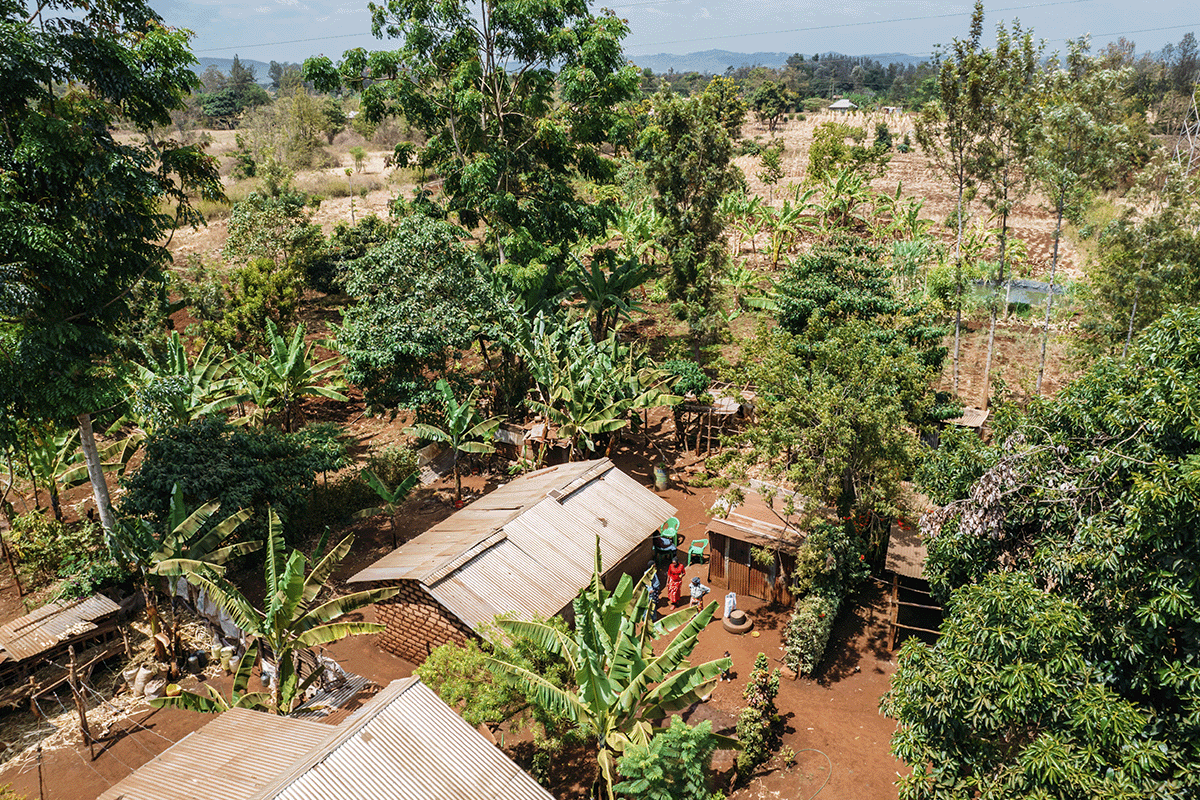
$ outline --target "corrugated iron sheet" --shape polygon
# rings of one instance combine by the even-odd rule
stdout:
[[[247,800],[469,800],[552,800],[552,796],[414,677],[394,682],[340,726],[317,747],[268,786]]]
[[[327,740],[331,726],[241,709],[231,709],[188,736],[101,795],[97,800],[247,800],[295,763],[297,759]]]
[[[350,578],[350,582],[360,582],[408,579],[423,580],[422,576],[432,573],[504,527],[508,521],[521,513],[525,508],[543,500],[550,490],[565,486],[597,462],[577,462],[547,467],[520,477],[478,499]]]
[[[119,605],[103,595],[97,594],[81,600],[51,603],[0,627],[0,645],[10,658],[17,660],[30,658],[46,651],[62,641],[97,629],[96,621],[119,612]]]
[[[548,468],[519,479],[485,497],[401,547],[351,580],[392,580],[416,577],[444,607],[473,627],[506,612],[547,617],[559,613],[589,581],[592,573],[596,538],[600,536],[603,563],[611,568],[675,514],[675,508],[613,465],[608,458]]]
[[[912,526],[901,527],[897,524],[893,524],[890,529],[888,547],[885,566],[886,570],[906,577],[924,579],[923,570],[927,555],[927,550],[919,530]]]

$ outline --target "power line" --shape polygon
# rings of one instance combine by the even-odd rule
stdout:
[[[303,39],[260,43],[216,48],[211,48],[201,51],[197,51],[197,53],[205,53],[261,47],[332,40],[351,38],[357,38],[371,35],[365,32],[363,33],[349,34],[318,37]]]
[[[866,26],[969,16],[972,11],[962,11],[942,14],[844,23],[827,25],[736,34],[728,34],[717,36],[659,42],[655,44],[665,45],[689,43],[768,35],[849,28]],[[1035,8],[1084,3],[1093,0],[1059,0],[1059,2],[1039,3],[988,10],[989,14]]]

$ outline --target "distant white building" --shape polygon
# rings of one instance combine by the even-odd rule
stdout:
[[[852,110],[855,110],[859,107],[848,99],[840,99],[829,106],[829,110],[835,113],[845,114]]]

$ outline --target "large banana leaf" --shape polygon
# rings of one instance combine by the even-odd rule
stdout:
[[[564,714],[578,724],[595,725],[592,709],[583,703],[571,692],[554,685],[541,676],[521,667],[489,657],[486,663],[504,680],[512,685],[521,686],[533,696],[533,701],[541,707],[556,713]]]
[[[327,644],[338,641],[349,636],[381,633],[386,630],[386,626],[378,623],[360,622],[336,622],[306,630],[294,639],[296,643],[305,647],[310,647]]]
[[[297,624],[308,626],[330,622],[348,613],[382,601],[394,596],[401,590],[399,586],[366,590],[332,599],[306,612]]]
[[[305,603],[311,602],[317,595],[335,569],[350,551],[353,541],[353,535],[348,535],[325,555],[312,569],[304,583],[303,598]]]

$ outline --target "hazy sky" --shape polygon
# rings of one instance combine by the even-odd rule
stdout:
[[[629,22],[631,31],[624,44],[629,57],[665,52],[684,53],[713,49],[747,52],[775,51],[811,53],[833,51],[850,54],[897,53],[927,55],[935,45],[966,34],[972,5],[968,0],[756,0],[611,0],[593,7],[610,7]],[[297,62],[320,52],[335,58],[350,47],[385,48],[389,45],[370,36],[366,0],[346,0],[150,0],[168,24],[194,30],[193,47],[197,55]],[[1017,19],[1047,41],[1050,51],[1062,47],[1065,40],[1090,32],[1097,47],[1122,35],[1137,42],[1139,52],[1180,40],[1189,30],[1200,34],[1200,3],[1195,0],[1056,0],[1039,4],[1024,0],[997,0],[987,5],[986,31],[992,32],[997,22]]]

